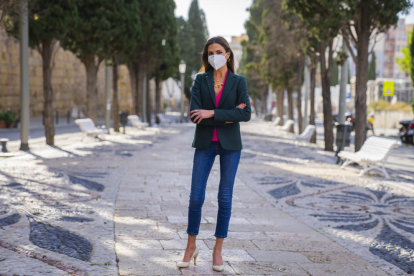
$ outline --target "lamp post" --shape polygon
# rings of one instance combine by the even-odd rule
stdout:
[[[184,60],[182,60],[179,66],[179,71],[181,75],[181,114],[180,121],[182,124],[184,117],[184,96],[185,78],[186,64]]]
[[[29,63],[28,40],[28,0],[20,0],[19,28],[20,30],[20,96],[21,94],[20,105],[21,110],[20,113],[20,137],[21,141],[20,150],[27,151],[29,150],[29,116],[30,107],[29,100],[30,96],[29,91]]]

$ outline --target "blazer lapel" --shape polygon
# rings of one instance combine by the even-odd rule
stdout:
[[[212,69],[208,71],[206,75],[206,80],[208,85],[208,89],[212,98],[213,103],[217,102],[215,100],[214,82],[213,70]]]
[[[220,108],[226,97],[229,93],[235,82],[236,75],[229,69],[228,68],[228,72],[227,76],[222,93],[219,103],[217,108]],[[214,90],[213,88],[213,92],[214,94]]]

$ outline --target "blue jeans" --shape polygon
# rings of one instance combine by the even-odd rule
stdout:
[[[220,238],[226,238],[228,230],[231,213],[231,209],[233,193],[234,182],[241,154],[241,150],[227,150],[223,149],[218,141],[212,141],[210,145],[207,149],[195,149],[192,175],[191,190],[189,204],[188,222],[187,235],[198,235],[201,220],[202,208],[205,199],[205,195],[207,180],[214,162],[216,155],[220,155],[220,179],[218,195],[218,211],[215,237]]]

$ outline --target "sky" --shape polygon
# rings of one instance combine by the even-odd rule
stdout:
[[[400,15],[399,18],[405,18],[405,24],[414,24],[414,9],[413,7],[410,9],[410,13],[407,15]]]
[[[205,11],[207,24],[210,37],[217,36],[217,35],[224,36],[229,41],[231,40],[231,36],[239,36],[245,33],[244,23],[249,17],[249,12],[245,11],[252,5],[253,0],[198,0],[200,8]],[[175,14],[177,17],[182,16],[187,20],[189,8],[192,0],[175,0],[176,6]],[[414,8],[411,8],[409,15],[401,15],[400,18],[406,18],[406,24],[414,24]]]
[[[245,11],[252,5],[252,0],[198,0],[199,6],[205,12],[207,24],[210,37],[219,35],[224,37],[228,40],[230,40],[231,36],[239,36],[245,33],[244,23],[249,17],[249,12]],[[174,14],[178,17],[183,16],[187,21],[188,17],[188,13],[192,0],[175,0],[177,6]]]

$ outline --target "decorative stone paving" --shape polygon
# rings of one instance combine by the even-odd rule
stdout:
[[[138,153],[157,141],[160,131],[150,129],[146,131],[129,130],[131,135],[110,136],[106,142],[86,138],[82,143],[79,134],[66,135],[65,139],[60,141],[60,147],[50,147],[34,144],[30,153],[7,159],[0,159],[0,275],[117,275],[118,271],[114,246],[114,205],[120,181],[127,168],[121,161],[125,158],[129,158],[129,152]]]
[[[259,191],[272,202],[286,212],[349,249],[356,254],[392,275],[414,274],[414,179],[411,172],[405,174],[400,170],[390,170],[392,179],[388,180],[374,175],[368,175],[363,178],[359,178],[353,169],[349,170],[339,170],[334,158],[319,154],[318,150],[300,147],[301,151],[291,151],[288,155],[286,151],[280,150],[280,142],[289,143],[283,138],[272,138],[272,133],[265,128],[265,124],[261,123],[264,130],[261,139],[266,140],[268,148],[276,148],[272,151],[264,151],[257,141],[257,134],[253,140],[248,136],[242,141],[249,152],[256,153],[257,157],[244,161],[248,164],[241,173],[243,178],[250,179],[249,186]],[[261,160],[270,168],[265,170],[256,166]],[[278,179],[264,184],[263,179],[273,179]],[[243,130],[249,132],[253,131],[247,125]],[[302,161],[296,162],[285,162],[292,161],[296,157]],[[260,180],[256,175],[260,170]],[[263,156],[272,157],[263,160]],[[313,160],[306,164],[305,160]]]
[[[414,273],[414,178],[412,173],[396,169],[389,170],[393,180],[387,180],[371,175],[359,178],[355,168],[340,170],[333,157],[317,148],[294,147],[290,138],[277,136],[268,123],[257,120],[241,124],[243,144],[242,155],[235,184],[229,234],[224,244],[223,257],[226,270],[222,273],[212,271],[211,264],[217,209],[217,192],[219,180],[219,157],[215,161],[208,181],[199,236],[197,242],[200,252],[196,266],[178,270],[175,264],[182,259],[187,239],[186,232],[188,205],[194,149],[191,145],[195,126],[191,124],[174,125],[159,129],[137,130],[127,129],[127,135],[110,135],[103,141],[89,139],[82,141],[79,133],[57,137],[58,147],[33,145],[31,153],[0,160],[0,275],[233,275],[403,275]]]

